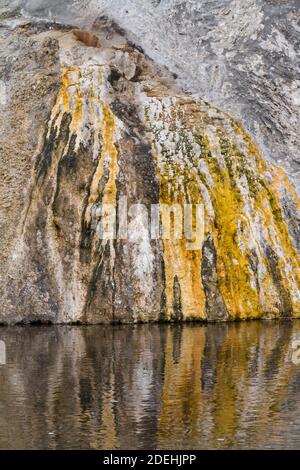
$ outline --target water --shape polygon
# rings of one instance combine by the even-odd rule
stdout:
[[[67,327],[63,326],[1,327],[0,338],[6,344],[6,365],[0,365],[0,448],[13,449],[74,449],[78,448],[113,449],[159,449],[300,448],[300,366],[292,363],[292,341],[300,337],[300,321],[251,322],[231,324],[191,325],[160,325]]]

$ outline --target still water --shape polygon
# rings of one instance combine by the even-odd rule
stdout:
[[[63,326],[1,327],[0,338],[6,345],[6,364],[0,366],[0,448],[13,449],[74,449],[78,448],[113,449],[160,449],[289,448],[300,448],[300,366],[292,362],[292,342],[300,337],[300,321],[264,321],[230,324],[192,325],[160,325],[67,327]]]

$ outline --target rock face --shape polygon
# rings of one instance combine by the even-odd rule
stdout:
[[[0,321],[7,323],[23,321],[104,323],[167,320],[226,320],[265,317],[300,316],[300,232],[299,228],[300,206],[299,196],[284,170],[266,160],[258,147],[239,123],[227,114],[183,91],[169,71],[157,65],[137,46],[128,41],[123,31],[105,18],[99,18],[91,32],[43,21],[30,22],[19,19],[15,26],[2,28],[1,87],[1,235],[1,300]],[[192,221],[188,237],[174,232],[187,220]]]
[[[299,120],[300,90],[299,29],[299,0],[83,0],[2,0],[6,8],[21,7],[26,15],[64,23],[76,24],[80,28],[91,28],[98,16],[105,14],[112,18],[121,26],[132,32],[132,36],[154,60],[164,65],[177,74],[181,84],[191,92],[229,113],[242,122],[243,126],[253,135],[266,156],[280,164],[288,173],[300,191]]]

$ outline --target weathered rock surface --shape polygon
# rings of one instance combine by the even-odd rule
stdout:
[[[166,320],[221,320],[284,316],[300,316],[299,198],[285,171],[267,160],[240,124],[225,113],[183,91],[169,72],[153,63],[139,48],[128,41],[121,29],[101,17],[91,32],[43,21],[31,23],[20,18],[12,28],[11,20],[1,30],[1,187],[1,265],[1,321],[9,323],[22,321],[83,322],[91,323]],[[203,207],[201,238],[189,240],[198,243],[200,249],[186,250],[186,239],[165,239],[153,237],[144,214],[129,213],[129,238],[120,235],[121,222],[117,218],[115,239],[100,238],[105,216],[101,208],[105,205],[116,206],[118,214],[124,196],[129,208],[138,203],[146,207],[191,204]],[[168,230],[162,209],[160,215],[163,230]]]
[[[132,33],[136,40],[154,60],[164,65],[177,74],[181,84],[192,93],[225,110],[242,122],[243,126],[253,135],[266,156],[284,167],[300,191],[300,155],[299,116],[300,94],[299,25],[300,17],[299,0],[87,0],[1,0],[11,8],[19,6],[30,17],[39,17],[58,22],[75,24],[82,28],[91,28],[100,15],[106,14]]]

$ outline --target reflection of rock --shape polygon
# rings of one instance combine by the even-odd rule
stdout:
[[[211,324],[207,326],[157,325],[119,326],[115,327],[97,326],[92,328],[64,326],[56,327],[29,327],[3,328],[0,336],[5,343],[7,355],[6,365],[0,367],[1,379],[0,448],[121,448],[125,449],[214,448],[299,448],[300,437],[298,425],[300,417],[299,398],[300,370],[292,361],[292,343],[300,334],[300,325],[296,322],[246,322],[231,324]]]
[[[159,68],[125,37],[121,30],[102,19],[93,33],[43,22],[21,24],[11,32],[6,28],[1,32],[9,57],[2,73],[6,81],[4,118],[1,123],[3,139],[3,158],[0,163],[1,181],[0,192],[3,202],[1,209],[1,322],[24,321],[108,323],[165,320],[219,320],[300,315],[299,238],[299,198],[283,170],[268,162],[240,125],[229,116],[200,100],[196,101],[182,91],[167,70]],[[149,230],[142,226],[136,230],[144,236],[134,239],[101,239],[103,219],[102,206],[118,207],[121,196],[126,196],[129,207],[141,202],[150,210],[151,204],[197,204],[204,207],[204,239],[198,239],[201,250],[186,250],[186,239],[152,239]]]

